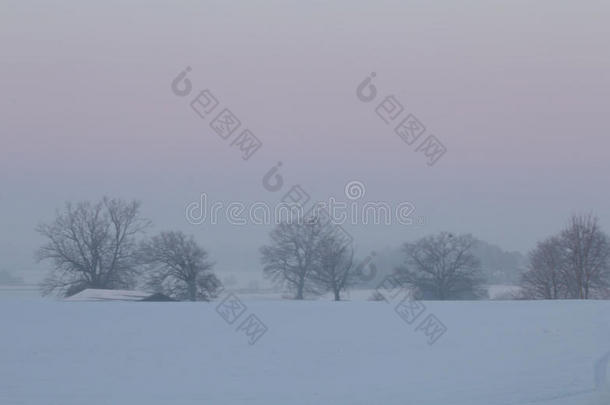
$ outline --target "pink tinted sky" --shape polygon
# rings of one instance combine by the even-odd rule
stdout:
[[[527,251],[536,241],[561,228],[571,212],[595,211],[610,231],[608,106],[610,99],[610,5],[606,2],[516,1],[510,2],[468,1],[458,5],[451,2],[344,1],[332,2],[273,1],[235,2],[105,2],[93,5],[79,2],[5,1],[0,6],[0,44],[3,53],[0,65],[0,250],[8,270],[23,271],[41,269],[33,264],[32,251],[41,241],[32,228],[68,200],[93,199],[105,194],[143,200],[145,213],[157,223],[156,230],[178,228],[194,234],[208,247],[221,270],[259,270],[257,248],[265,239],[268,227],[190,226],[184,219],[184,206],[205,191],[215,200],[275,201],[282,197],[261,188],[261,176],[280,159],[287,184],[301,184],[316,200],[342,196],[346,181],[361,180],[367,187],[366,200],[412,201],[428,223],[418,227],[353,227],[361,253],[443,229],[471,233],[510,250]],[[262,149],[247,163],[188,108],[188,101],[171,93],[169,82],[188,64],[195,89],[209,88],[265,143]],[[433,167],[426,166],[424,157],[402,142],[374,113],[374,106],[357,100],[354,89],[372,70],[381,96],[393,94],[445,144],[449,152]]]

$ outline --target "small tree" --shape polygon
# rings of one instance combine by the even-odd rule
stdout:
[[[354,256],[352,246],[343,242],[331,233],[329,233],[320,240],[316,249],[316,265],[311,275],[313,282],[318,286],[321,291],[332,291],[336,302],[341,300],[340,295],[342,291],[353,285],[358,279],[354,267],[353,258]]]
[[[610,243],[606,234],[602,232],[597,219],[591,215],[578,215],[571,217],[569,224],[564,230],[557,235],[538,244],[536,248],[530,255],[530,263],[528,271],[522,277],[521,282],[524,298],[553,299],[567,298],[582,299],[607,296],[607,289],[610,284]]]
[[[316,287],[310,277],[316,266],[318,243],[323,234],[323,227],[318,220],[306,220],[308,221],[286,222],[280,223],[270,232],[271,244],[264,246],[260,249],[262,256],[261,260],[265,276],[280,285],[285,285],[295,292],[295,299],[300,300],[304,298],[305,292],[316,292]]]
[[[445,300],[456,299],[475,299],[483,297],[485,293],[481,287],[483,281],[479,273],[480,267],[479,260],[470,252],[476,241],[471,235],[465,235],[455,236],[449,233],[444,232],[437,235],[423,238],[413,243],[406,243],[403,248],[406,258],[404,266],[398,267],[395,271],[395,275],[398,281],[415,289],[419,296],[425,299]]]
[[[213,263],[208,260],[208,254],[202,247],[197,244],[192,236],[188,237],[181,232],[163,232],[141,245],[140,254],[143,262],[147,264],[147,285],[155,291],[163,293],[175,299],[195,301],[200,300],[208,301],[216,296],[221,284],[218,278],[212,273]]]
[[[560,234],[561,248],[565,259],[564,276],[572,297],[580,299],[590,299],[592,294],[607,287],[610,279],[610,245],[607,235],[601,230],[597,218],[591,215],[574,215],[570,220],[569,226]]]
[[[54,267],[51,273],[43,282],[41,288],[44,295],[54,292],[68,296],[87,288],[111,289],[130,288],[135,284],[139,262],[137,256],[137,239],[151,223],[147,220],[142,219],[139,214],[140,204],[135,201],[129,202],[105,197],[97,203],[81,202],[74,205],[67,203],[63,212],[58,212],[54,221],[48,224],[40,224],[36,229],[48,242],[37,251],[36,256],[39,261],[50,260]]]
[[[552,237],[538,243],[535,249],[529,253],[529,264],[528,269],[522,276],[521,280],[522,294],[524,298],[533,299],[559,299],[568,297],[568,287],[564,275],[564,255],[562,251],[561,240],[557,237]]]

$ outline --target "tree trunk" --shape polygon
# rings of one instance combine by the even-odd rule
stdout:
[[[196,301],[197,299],[197,289],[196,282],[190,282],[188,286],[188,292],[190,301]]]
[[[297,287],[297,290],[295,298],[297,300],[302,300],[304,297],[303,293],[304,287],[304,283],[302,282],[300,282]]]
[[[297,286],[297,290],[295,298],[297,300],[303,300],[304,296],[305,278],[306,277],[302,276],[299,279],[298,285]]]

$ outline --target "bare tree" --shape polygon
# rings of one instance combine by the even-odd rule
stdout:
[[[470,252],[476,241],[471,235],[454,236],[450,233],[443,232],[437,235],[423,238],[413,243],[406,243],[403,248],[406,258],[405,265],[396,269],[395,274],[398,281],[415,289],[418,296],[424,299],[448,300],[453,299],[473,299],[480,298],[486,294],[481,287],[483,281],[480,275],[480,261]]]
[[[316,287],[311,280],[311,275],[315,268],[318,243],[323,234],[323,227],[319,221],[315,220],[284,222],[276,226],[270,233],[271,244],[264,246],[260,249],[262,256],[261,260],[265,276],[280,285],[285,285],[295,292],[295,299],[303,299],[305,292],[316,292]]]
[[[140,252],[143,262],[147,264],[147,285],[155,291],[160,292],[175,299],[195,301],[200,300],[207,301],[217,296],[221,283],[212,271],[213,263],[208,260],[208,254],[205,249],[198,245],[192,236],[188,237],[181,232],[163,232],[142,244]]]
[[[567,298],[569,293],[567,284],[564,275],[564,262],[565,258],[562,249],[561,239],[558,237],[552,237],[538,243],[535,249],[529,253],[529,264],[528,269],[522,276],[521,280],[522,294],[523,298],[532,299],[558,299]]]
[[[571,298],[588,299],[594,294],[608,286],[610,275],[610,246],[607,235],[601,230],[597,218],[590,215],[576,215],[571,217],[569,225],[560,235],[561,248],[565,259],[563,270],[565,279],[570,291]]]
[[[316,250],[316,264],[314,270],[311,274],[312,281],[318,286],[321,291],[332,291],[334,296],[334,301],[341,301],[340,295],[342,291],[354,284],[358,279],[353,260],[354,256],[352,246],[344,242],[331,233],[329,233],[319,240]]]
[[[553,299],[569,298],[576,299],[583,299],[606,296],[610,282],[610,242],[599,226],[597,218],[589,214],[572,216],[567,227],[557,235],[538,244],[535,250],[530,253],[530,265],[528,271],[522,275],[521,286],[525,298]]]
[[[48,224],[40,224],[36,230],[48,240],[37,252],[36,256],[39,261],[50,260],[55,268],[42,284],[41,288],[44,295],[54,292],[65,295],[71,295],[86,288],[116,289],[133,287],[138,270],[137,247],[137,238],[150,225],[149,221],[141,218],[139,214],[140,203],[135,201],[129,202],[105,197],[97,203],[81,202],[75,205],[67,203],[63,212],[58,212],[54,221]]]

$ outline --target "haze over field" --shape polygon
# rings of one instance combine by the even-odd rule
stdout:
[[[533,2],[391,2],[219,2],[168,4],[160,2],[77,2],[5,1],[0,4],[0,46],[4,51],[0,67],[0,251],[2,267],[31,283],[39,280],[47,266],[34,264],[33,252],[43,241],[33,230],[40,220],[49,221],[65,201],[95,200],[104,195],[143,200],[143,214],[155,220],[155,231],[178,228],[193,234],[211,253],[220,274],[238,273],[242,280],[261,277],[258,249],[271,226],[191,225],[184,219],[184,207],[205,192],[214,201],[278,201],[285,192],[270,193],[261,186],[262,176],[280,160],[286,188],[299,183],[315,200],[344,199],[344,185],[354,179],[367,186],[363,201],[413,202],[425,224],[410,226],[348,226],[362,255],[442,230],[471,233],[502,248],[526,253],[542,238],[559,230],[572,212],[598,212],[603,228],[610,229],[608,174],[610,167],[607,107],[610,103],[610,4],[601,1],[575,2]],[[188,101],[172,94],[169,83],[188,65],[194,90],[210,88],[264,144],[257,154],[246,162],[193,112]],[[374,107],[356,99],[356,86],[373,71],[380,96],[393,95],[447,146],[447,154],[432,168],[375,115]]]
[[[151,1],[1,0],[0,11],[0,405],[241,405],[406,405],[610,405],[610,182],[610,2],[600,0],[468,1],[256,0]]]

